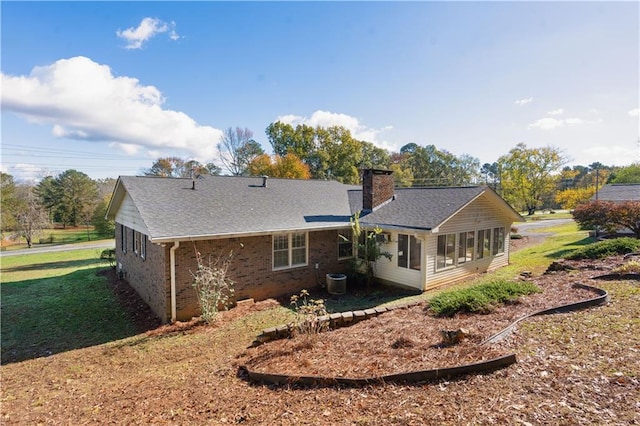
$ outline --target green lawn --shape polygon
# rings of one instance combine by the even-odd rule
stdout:
[[[61,228],[44,229],[38,236],[33,239],[33,246],[36,247],[40,245],[55,245],[76,243],[90,241],[95,241],[107,239],[111,239],[114,237],[105,238],[105,236],[98,234],[91,226],[88,231],[85,227],[61,229]],[[25,239],[21,238],[14,244],[6,245],[2,247],[3,251],[8,251],[28,248]]]
[[[2,363],[27,359],[116,340],[136,334],[102,276],[96,274],[108,266],[99,260],[100,249],[83,250],[41,254],[31,254],[2,258],[0,282],[2,314],[1,337]],[[542,243],[511,254],[511,264],[496,271],[457,284],[452,288],[462,288],[496,279],[512,279],[524,271],[542,273],[552,261],[593,240],[572,224],[542,230],[556,233]],[[369,308],[386,303],[408,302],[429,299],[444,289],[439,289],[408,297],[397,292],[378,288],[368,292],[351,293],[338,297],[329,297],[326,301],[327,308],[332,312]],[[292,312],[284,308],[279,315],[288,312],[287,316]],[[265,327],[276,325],[266,321]]]
[[[108,286],[104,277],[97,274],[108,266],[98,259],[99,250],[92,249],[57,253],[32,254],[3,258],[0,283],[1,305],[1,347],[2,363],[24,360],[120,339],[135,334],[135,330]]]

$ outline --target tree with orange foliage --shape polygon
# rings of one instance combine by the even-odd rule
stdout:
[[[296,155],[290,153],[283,156],[276,155],[272,157],[266,154],[255,157],[248,165],[247,169],[250,175],[255,176],[267,176],[276,178],[299,179],[310,179],[311,176],[309,166],[302,162]]]

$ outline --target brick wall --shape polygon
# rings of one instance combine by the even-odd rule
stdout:
[[[391,171],[383,170],[367,169],[363,171],[363,209],[369,211],[374,209],[385,202],[391,199],[394,195],[394,180]]]
[[[140,296],[163,322],[170,320],[170,296],[169,276],[169,253],[167,248],[146,241],[146,255],[144,259],[133,251],[133,241],[134,237],[132,229],[125,228],[127,234],[126,239],[127,244],[126,253],[122,251],[122,243],[121,226],[116,223],[116,259],[122,269],[123,277],[136,291]]]
[[[326,274],[346,272],[347,261],[338,261],[338,231],[309,232],[308,240],[309,265],[285,270],[272,271],[272,236],[264,236],[191,242],[182,242],[180,247],[176,252],[176,264],[177,320],[185,320],[199,314],[197,297],[192,285],[191,271],[195,271],[197,267],[196,250],[202,254],[205,260],[210,255],[215,258],[221,255],[226,256],[233,250],[233,259],[228,274],[235,283],[235,295],[237,300],[251,298],[258,300],[297,293],[302,289],[309,289],[318,285],[319,279],[324,284]],[[314,270],[316,262],[320,269]]]

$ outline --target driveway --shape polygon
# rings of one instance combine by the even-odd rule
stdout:
[[[47,253],[77,250],[92,249],[96,249],[115,248],[115,239],[110,239],[108,240],[101,240],[93,242],[86,242],[71,244],[34,246],[30,249],[23,249],[0,252],[0,257],[7,257],[19,255],[41,253]]]
[[[562,225],[573,222],[573,219],[568,218],[566,219],[551,219],[545,220],[531,221],[524,223],[514,223],[513,228],[517,229],[517,233],[523,236],[546,236],[553,235],[553,233],[542,233],[538,231],[545,228],[547,228]]]

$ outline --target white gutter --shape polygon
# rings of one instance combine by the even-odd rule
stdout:
[[[174,245],[170,249],[170,263],[171,299],[171,323],[174,323],[176,320],[176,278],[175,255],[175,251],[180,245],[180,241],[174,241]]]

